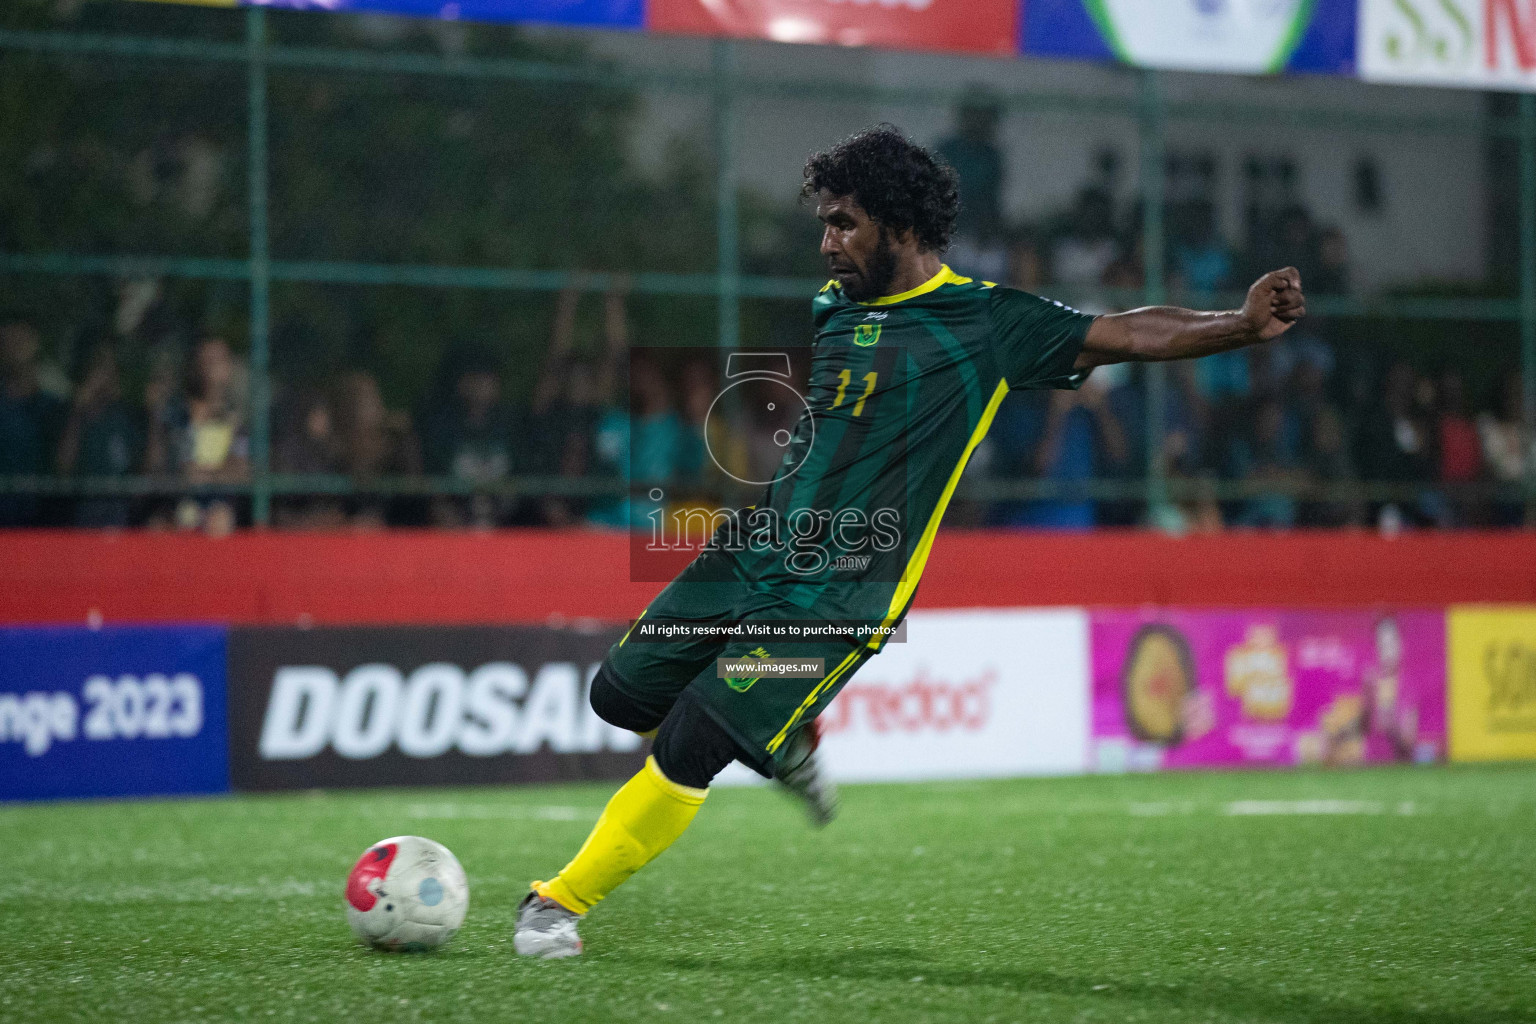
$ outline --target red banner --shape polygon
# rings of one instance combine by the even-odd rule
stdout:
[[[649,0],[645,26],[654,31],[769,39],[780,42],[830,44],[971,52],[1012,56],[1017,53],[1018,6],[1016,0]]]
[[[245,532],[225,539],[143,532],[0,531],[0,624],[99,621],[214,621],[241,624],[419,624],[568,623],[581,617],[616,622],[636,616],[661,586],[631,579],[627,537],[619,533],[512,530],[491,533],[418,531],[296,534]],[[1177,539],[1141,532],[1050,533],[943,531],[916,599],[919,608],[1174,604],[1214,607],[1367,607],[1379,604],[1435,606],[1461,602],[1536,602],[1536,533],[1419,533],[1388,540],[1367,533],[1237,533]]]

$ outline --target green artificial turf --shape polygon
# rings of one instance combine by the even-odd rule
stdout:
[[[611,786],[336,793],[212,800],[0,807],[0,1021],[594,1021],[1242,1021],[1434,1024],[1536,1020],[1536,766],[1130,777],[847,787],[842,817],[826,832],[810,831],[789,803],[768,790],[718,790],[677,845],[592,914],[583,928],[589,954],[572,962],[524,962],[512,954],[511,915],[529,880],[554,873],[585,836]],[[343,916],[342,880],[368,844],[399,832],[429,835],[455,850],[469,874],[472,907],[461,935],[435,955],[386,955],[355,946]]]

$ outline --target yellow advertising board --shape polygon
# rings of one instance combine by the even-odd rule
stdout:
[[[1454,606],[1448,614],[1449,704],[1449,754],[1453,761],[1536,759],[1536,606]]]

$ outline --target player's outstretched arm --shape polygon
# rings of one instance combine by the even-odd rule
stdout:
[[[1271,340],[1287,331],[1306,312],[1299,274],[1294,267],[1267,273],[1250,287],[1242,309],[1222,312],[1201,312],[1175,307],[1148,307],[1097,318],[1091,326],[1075,365],[1077,369],[1130,361],[1157,361],[1199,357]]]

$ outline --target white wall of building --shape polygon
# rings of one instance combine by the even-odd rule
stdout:
[[[1346,116],[1396,114],[1477,121],[1483,117],[1482,95],[1470,91],[1382,86],[1333,77],[1255,78],[1188,73],[1163,75],[1168,101],[1261,105],[1282,113],[1275,121],[1170,121],[1169,150],[1211,152],[1217,159],[1221,228],[1229,239],[1241,238],[1242,166],[1248,155],[1291,154],[1299,170],[1302,196],[1320,222],[1340,226],[1350,242],[1355,283],[1365,291],[1426,279],[1476,281],[1486,276],[1483,147],[1480,137],[1330,128],[1326,122],[1297,125],[1284,112],[1301,106]],[[887,88],[984,86],[1002,92],[1041,92],[1134,100],[1136,74],[1116,66],[1062,61],[993,59],[749,42],[738,45],[739,72],[747,79],[830,80]],[[792,203],[806,155],[873,121],[893,120],[922,143],[935,143],[952,129],[952,111],[928,106],[837,100],[831,87],[826,101],[744,96],[737,145],[741,181],[764,196]],[[999,136],[1008,159],[1007,208],[1020,221],[1038,220],[1066,207],[1089,174],[1096,153],[1109,146],[1122,154],[1121,199],[1129,204],[1136,186],[1137,132],[1130,116],[1029,111],[1005,116]],[[681,135],[707,147],[713,126],[709,96],[649,92],[633,158],[657,167],[672,140]],[[588,33],[585,37],[599,53],[637,70],[709,70],[709,41],[619,33]],[[1360,211],[1354,202],[1353,171],[1361,157],[1372,157],[1380,168],[1385,205],[1375,214]]]

